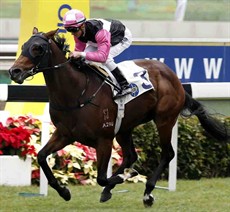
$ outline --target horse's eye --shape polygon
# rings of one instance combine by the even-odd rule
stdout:
[[[34,57],[42,56],[44,52],[44,50],[42,46],[40,45],[35,44],[31,46],[29,50],[31,56]]]

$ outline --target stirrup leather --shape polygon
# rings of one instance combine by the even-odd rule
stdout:
[[[115,99],[116,99],[120,98],[124,96],[132,93],[132,89],[130,87],[126,87],[128,88],[122,90],[115,95],[114,98]]]

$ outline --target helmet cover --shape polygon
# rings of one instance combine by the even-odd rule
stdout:
[[[84,13],[81,11],[76,9],[72,9],[67,12],[66,13],[63,18],[63,22],[64,28],[73,27],[80,27],[86,20]]]

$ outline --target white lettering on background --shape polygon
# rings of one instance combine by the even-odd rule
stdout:
[[[183,76],[183,74],[185,79],[190,79],[191,72],[194,58],[188,58],[190,59],[185,58],[181,58],[181,61],[180,58],[174,58],[176,73],[179,79],[182,79]]]
[[[213,78],[216,79],[220,78],[219,77],[221,67],[223,58],[218,58],[216,62],[216,58],[203,58],[204,67],[206,79],[211,79],[213,74]]]
[[[199,70],[197,71],[204,72],[206,80],[207,79],[219,79],[219,77],[222,65],[223,59],[224,58],[203,58],[203,67],[200,66]],[[192,74],[192,70],[194,62],[194,58],[174,58],[175,70],[176,73],[179,79],[182,79],[184,76],[184,79],[190,79]],[[165,62],[165,58],[150,58],[153,60],[157,60],[163,63]],[[151,59],[149,58],[144,58],[147,59]]]
[[[161,62],[164,63],[165,59],[166,58],[158,58],[160,59],[156,58],[150,58],[152,59],[148,58],[144,58],[147,60],[156,60]]]
[[[156,58],[152,58],[152,60],[157,60],[163,63],[164,63],[165,59],[166,58],[158,58],[160,59]]]

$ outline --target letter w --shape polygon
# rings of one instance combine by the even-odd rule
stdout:
[[[209,62],[209,58],[204,58],[203,60],[204,64],[206,79],[211,79],[212,75],[213,72],[213,77],[214,79],[218,79],[219,77],[219,75],[222,63],[223,58],[218,58],[217,63],[216,62],[216,58],[211,58]]]
[[[184,72],[184,77],[185,79],[189,79],[191,74],[192,64],[193,66],[193,60],[194,60],[193,58],[189,58],[189,59],[187,64],[187,60],[186,58],[182,58],[180,63],[180,58],[176,58],[174,59],[175,63],[176,73],[179,79],[182,79],[183,75]]]

